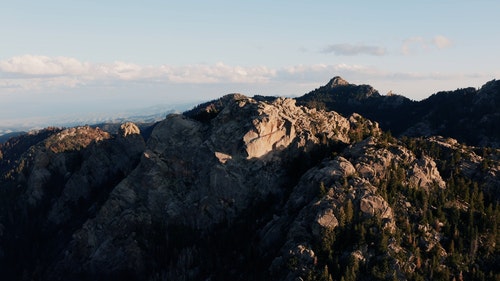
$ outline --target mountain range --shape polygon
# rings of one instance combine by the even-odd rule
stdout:
[[[396,136],[404,135],[413,137],[439,135],[453,138],[470,145],[500,147],[500,110],[500,81],[494,80],[488,82],[479,89],[471,88],[458,89],[454,91],[439,92],[421,101],[413,101],[403,96],[394,94],[380,95],[377,90],[368,85],[357,85],[351,84],[337,76],[323,86],[297,99],[297,104],[316,108],[336,111],[342,114],[347,115],[357,112],[365,117],[378,122],[383,130],[389,131]]]
[[[160,121],[141,125],[127,122],[118,125],[84,126],[65,128],[50,127],[11,138],[0,146],[0,276],[5,280],[500,280],[500,242],[500,155],[498,130],[500,83],[494,79],[479,89],[470,88],[438,93],[422,101],[413,101],[398,95],[381,95],[369,85],[355,85],[335,76],[329,83],[297,99],[231,94],[199,105],[181,114],[170,114]]]

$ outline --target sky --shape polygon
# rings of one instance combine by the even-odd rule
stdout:
[[[354,84],[370,84],[382,94],[392,91],[415,100],[421,100],[439,91],[468,87],[480,87],[488,81],[500,78],[500,37],[498,33],[500,2],[495,0],[345,1],[299,1],[291,0],[219,1],[152,1],[77,0],[12,1],[0,0],[0,128],[24,124],[45,123],[91,115],[110,116],[141,108],[195,104],[236,92],[248,95],[300,96],[325,84],[334,76],[340,76]]]

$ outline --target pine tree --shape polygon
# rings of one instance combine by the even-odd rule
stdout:
[[[345,214],[346,223],[352,223],[354,215],[354,209],[352,201],[350,199],[346,201]]]
[[[333,281],[333,279],[330,273],[329,272],[328,267],[329,266],[325,265],[321,275],[319,279],[321,281]]]

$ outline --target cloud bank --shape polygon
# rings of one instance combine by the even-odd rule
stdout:
[[[192,83],[196,84],[203,83],[264,83],[274,76],[276,71],[263,66],[249,67],[231,66],[221,63],[210,65],[203,64],[180,66],[163,65],[157,66],[144,66],[127,62],[99,63],[82,62],[74,58],[25,55],[0,61],[0,87],[14,89],[35,89],[54,86],[63,86],[74,87],[94,82],[119,81],[145,81],[157,83]]]
[[[18,92],[31,93],[39,91],[47,93],[55,90],[76,88],[80,89],[87,86],[98,87],[122,87],[128,83],[147,84],[152,87],[170,85],[227,85],[246,85],[253,88],[265,88],[280,84],[295,85],[317,85],[326,81],[334,75],[340,75],[347,78],[365,82],[382,81],[456,80],[471,79],[492,79],[491,74],[469,73],[424,73],[396,72],[363,65],[349,64],[325,64],[297,65],[278,68],[273,68],[265,66],[233,66],[222,63],[175,66],[166,64],[157,66],[145,65],[124,62],[98,63],[84,62],[74,58],[25,55],[0,61],[0,92]],[[427,44],[436,48],[448,48],[452,42],[444,37],[437,36],[431,40],[425,40],[419,37],[412,38],[407,44]],[[246,88],[237,86],[233,89],[244,89]],[[226,88],[220,87],[223,94]]]
[[[333,53],[333,54],[343,56],[368,55],[377,56],[382,56],[386,54],[386,49],[382,47],[377,46],[363,45],[362,44],[358,45],[349,44],[335,44],[329,45],[322,49],[321,52],[327,54]]]

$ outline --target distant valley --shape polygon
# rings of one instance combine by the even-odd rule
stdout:
[[[11,120],[0,125],[0,143],[4,142],[9,138],[33,130],[38,130],[47,127],[71,127],[85,125],[92,125],[97,126],[101,124],[120,124],[127,121],[139,123],[147,123],[156,122],[164,119],[166,115],[177,112],[181,112],[186,110],[194,105],[193,103],[184,103],[186,104],[158,105],[135,109],[125,110],[121,113],[92,113],[85,115],[75,115],[48,117],[33,118],[22,120]]]

